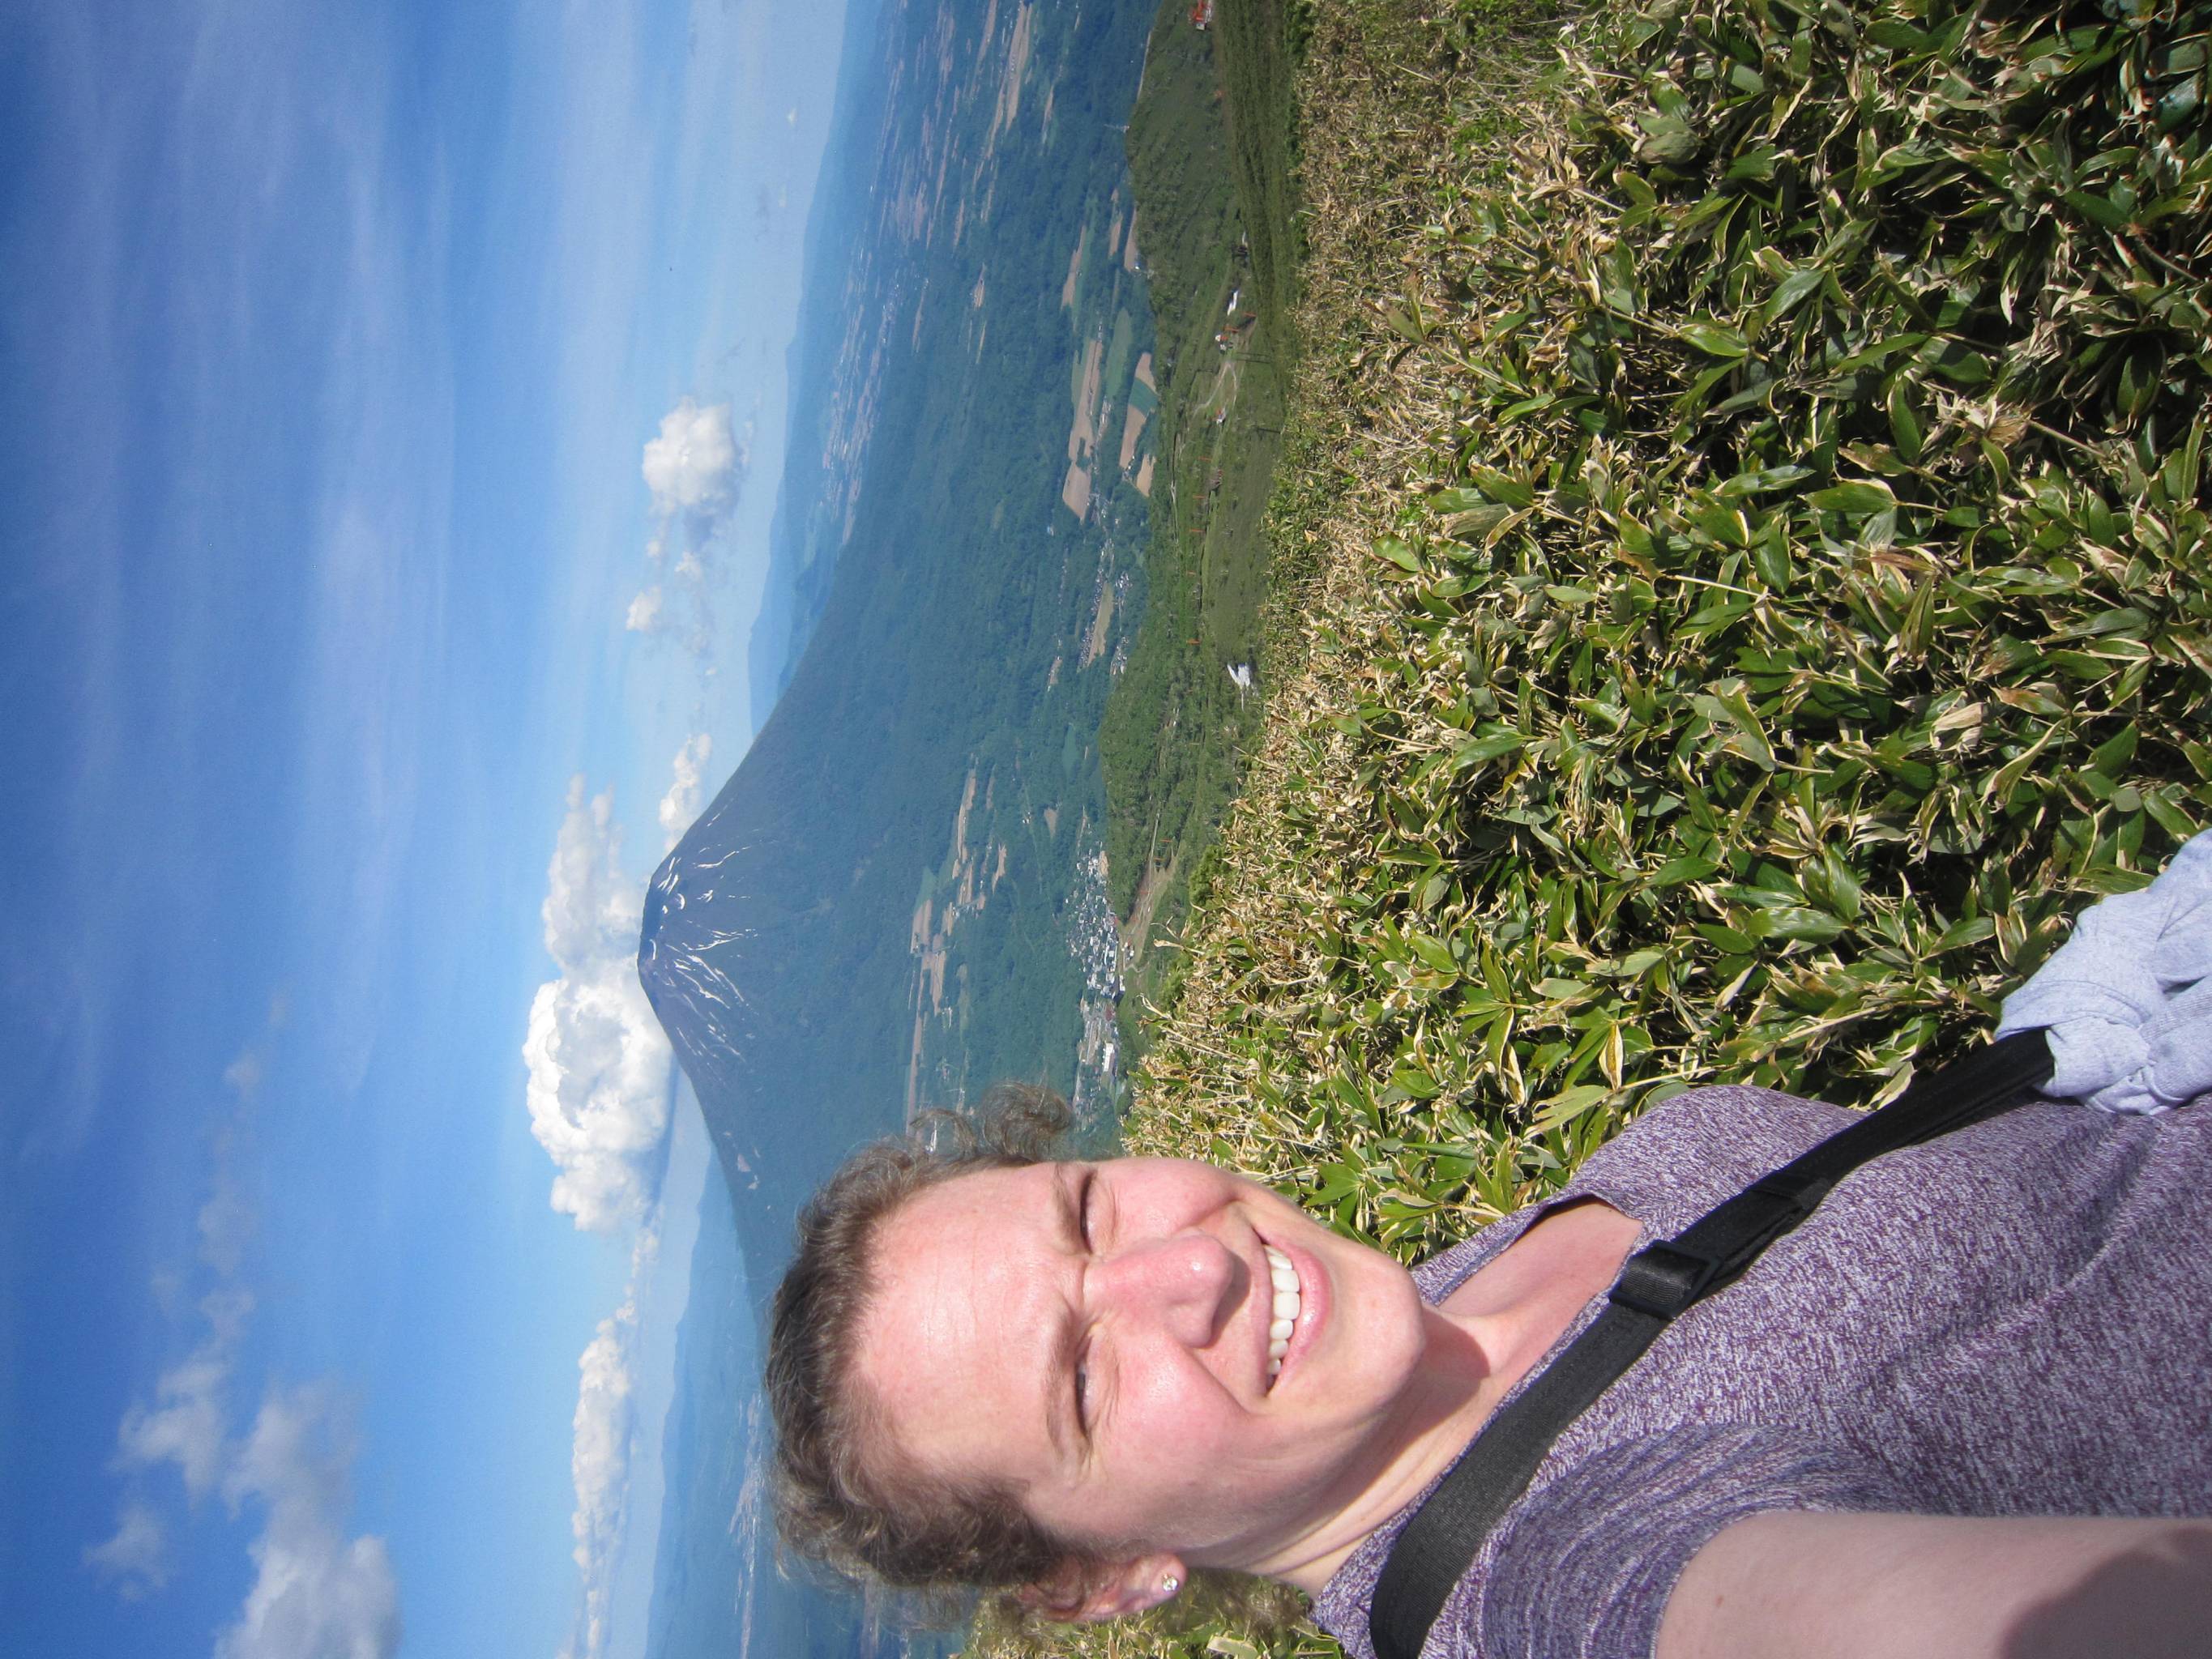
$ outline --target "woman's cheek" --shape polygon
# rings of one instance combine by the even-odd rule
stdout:
[[[1145,1367],[1133,1390],[1131,1416],[1146,1449],[1196,1480],[1205,1479],[1208,1460],[1236,1452],[1240,1428],[1247,1419],[1216,1380],[1184,1356],[1181,1364],[1172,1359],[1156,1359]]]

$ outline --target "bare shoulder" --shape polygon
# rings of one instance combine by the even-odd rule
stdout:
[[[1969,1518],[1894,1514],[1774,1512],[1741,1521],[1721,1532],[1692,1559],[1668,1601],[1654,1659],[2048,1659],[2093,1655],[2098,1659],[2170,1659],[2203,1655],[2212,1623],[2212,1521],[2053,1517]]]

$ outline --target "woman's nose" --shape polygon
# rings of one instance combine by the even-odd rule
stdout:
[[[1097,1293],[1112,1302],[1120,1312],[1158,1322],[1176,1339],[1194,1349],[1211,1346],[1236,1303],[1237,1288],[1247,1273],[1243,1264],[1218,1241],[1201,1231],[1186,1231],[1162,1238],[1135,1243],[1101,1261],[1092,1268]]]

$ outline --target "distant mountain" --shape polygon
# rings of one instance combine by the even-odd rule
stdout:
[[[819,581],[819,619],[744,763],[652,880],[639,971],[702,1102],[736,1200],[738,1232],[757,1285],[774,1284],[797,1204],[843,1152],[926,1104],[954,1103],[1006,1074],[1097,1093],[1109,1032],[1114,963],[1099,854],[1103,808],[1094,737],[1118,649],[1142,596],[1152,323],[1133,246],[1121,127],[1134,98],[1152,6],[1133,0],[1072,9],[988,0],[890,0],[875,27],[881,62],[855,66],[860,86],[820,223],[862,226],[819,280],[827,377],[799,388],[783,509],[805,550],[788,620],[802,632]]]
[[[835,381],[836,354],[845,331],[843,307],[853,262],[863,257],[880,137],[879,121],[892,60],[884,49],[881,5],[859,0],[847,12],[830,131],[804,234],[802,269],[808,274],[794,337],[786,354],[786,383],[792,390],[783,471],[770,527],[769,558],[761,608],[750,633],[747,657],[751,708],[770,708],[786,688],[826,598],[827,577],[837,549],[822,550],[811,534],[829,487],[823,434]]]

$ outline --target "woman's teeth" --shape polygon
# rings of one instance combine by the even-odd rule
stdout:
[[[1268,1349],[1268,1376],[1270,1386],[1280,1372],[1284,1356],[1301,1308],[1300,1280],[1288,1257],[1273,1247],[1263,1244],[1272,1280],[1273,1297]]]

